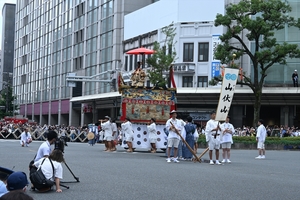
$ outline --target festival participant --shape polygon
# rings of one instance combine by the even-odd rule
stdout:
[[[149,125],[147,127],[149,135],[149,139],[151,146],[151,153],[156,153],[156,146],[157,136],[156,123],[155,124],[156,120],[153,118],[151,118],[150,121]]]
[[[104,131],[104,136],[105,134],[103,141],[104,139],[106,149],[103,151],[111,152],[112,150],[113,135],[111,122],[110,121],[111,118],[109,116],[105,116],[105,119],[103,120],[99,120],[101,123],[102,130]]]
[[[96,142],[96,137],[98,134],[98,126],[96,124],[94,125],[95,124],[89,126],[89,133],[87,133],[92,135],[90,137],[89,135],[87,136],[92,138],[88,141],[89,146],[94,146]]]
[[[144,85],[145,80],[146,76],[146,73],[141,68],[142,64],[143,63],[139,61],[138,63],[137,61],[137,67],[133,73],[132,72],[131,81],[132,81],[131,85],[134,86],[139,87],[143,87]]]
[[[196,127],[196,125],[192,123],[192,117],[190,116],[187,117],[187,122],[183,129],[182,130],[182,135],[185,139],[189,146],[193,149],[195,141],[195,136],[198,135]],[[185,144],[184,144],[182,149],[183,153],[183,159],[186,160],[191,160],[193,158],[193,154]]]
[[[179,160],[185,160],[183,156],[183,142],[180,136],[179,138],[179,143],[178,147],[177,154]],[[187,124],[187,121],[182,119],[177,115],[177,119],[180,121],[181,129],[182,131],[183,127]],[[175,150],[173,149],[171,149],[171,152]],[[185,138],[184,136],[183,138]],[[182,132],[181,133],[182,135]]]
[[[174,110],[173,109],[170,113],[171,117],[166,123],[166,129],[167,129],[169,133],[167,138],[168,140],[167,149],[168,151],[167,155],[168,154],[167,162],[169,163],[171,162],[170,153],[172,147],[174,147],[174,157],[173,161],[176,163],[178,163],[178,156],[177,158],[178,149],[180,138],[176,132],[176,129],[180,135],[182,126],[181,125],[181,121],[177,119],[176,120],[177,114],[178,113]]]
[[[55,182],[56,190],[58,193],[62,192],[61,188],[60,187],[60,179],[62,179],[63,175],[63,171],[62,164],[60,163],[64,162],[64,159],[62,151],[59,149],[54,149],[48,158],[42,158],[35,162],[34,165],[36,167],[41,169],[46,179],[49,179]],[[44,192],[52,189],[48,187],[40,190]],[[53,172],[54,169],[54,174]]]
[[[22,147],[26,146],[27,148],[32,141],[32,138],[30,132],[28,132],[28,128],[26,128],[25,127],[24,132],[21,133],[20,138],[20,143]]]
[[[115,119],[111,120],[112,135],[113,139],[111,143],[112,145],[112,151],[116,151],[118,149],[116,149],[118,134],[118,129],[116,123],[116,119]]]
[[[215,163],[219,165],[221,164],[219,161],[219,155],[220,143],[220,139],[219,135],[221,134],[221,129],[218,123],[220,123],[219,122],[215,120],[216,114],[215,110],[214,112],[213,110],[211,113],[211,119],[207,122],[205,131],[206,137],[206,141],[208,142],[209,150],[210,165],[214,165],[214,163],[212,159],[212,153],[215,148],[216,161]]]
[[[263,123],[264,123],[262,119],[259,119],[258,124],[257,132],[256,137],[258,152],[260,154],[256,157],[254,158],[257,159],[265,159],[265,144],[264,144],[266,137],[266,129]]]
[[[127,153],[128,152],[133,152],[133,147],[132,143],[133,139],[133,134],[132,125],[129,118],[128,117],[124,119],[126,120],[121,124],[122,131],[125,133],[125,139],[127,143],[128,147]]]
[[[230,154],[231,144],[233,143],[232,136],[235,131],[235,130],[232,124],[228,122],[230,121],[230,116],[227,116],[226,120],[221,126],[222,133],[221,137],[222,153],[223,158],[222,163],[228,162],[226,163],[231,163],[230,158]]]

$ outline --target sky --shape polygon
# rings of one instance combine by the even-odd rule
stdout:
[[[11,3],[16,4],[16,0],[0,0],[0,50],[1,48],[2,34],[2,10],[5,3]]]

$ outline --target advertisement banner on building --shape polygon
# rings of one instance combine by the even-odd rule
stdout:
[[[232,102],[238,75],[239,70],[237,69],[229,68],[225,68],[221,91],[219,99],[218,107],[216,112],[216,116],[215,120],[221,121],[225,121],[229,112],[230,108]]]
[[[211,73],[211,78],[213,78],[219,76],[221,73],[220,62],[212,62]]]
[[[220,36],[221,35],[212,35],[212,41],[211,45],[212,43],[211,51],[212,57],[211,74],[211,78],[213,78],[219,76],[221,74],[220,61],[215,58],[215,53],[217,46],[221,43]]]

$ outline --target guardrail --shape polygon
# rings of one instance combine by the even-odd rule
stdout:
[[[86,138],[87,132],[85,131],[83,131],[78,134],[77,132],[73,133],[65,133],[67,138],[68,138],[68,141],[75,142],[81,142],[83,143],[88,141],[87,136]],[[20,139],[21,133],[22,133],[21,129],[18,128],[13,131],[10,132],[6,131],[1,131],[0,134],[0,139]],[[47,139],[46,134],[47,136],[47,131],[44,130],[42,131],[35,130],[35,131],[28,132],[30,133],[33,140],[37,140],[44,141]],[[60,135],[58,131],[56,130],[53,131],[57,132],[59,136]]]

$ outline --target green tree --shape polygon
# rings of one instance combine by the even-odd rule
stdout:
[[[1,92],[0,105],[0,119],[1,119],[5,116],[14,116],[14,115],[13,111],[18,109],[14,104],[16,98],[13,95],[13,91],[11,86],[9,85],[5,85],[2,90]]]
[[[288,57],[291,58],[299,57],[300,53],[297,44],[279,43],[274,36],[275,31],[283,29],[287,26],[298,26],[297,22],[294,18],[287,15],[292,9],[289,4],[280,0],[243,0],[238,3],[227,6],[225,15],[217,14],[215,22],[215,26],[223,26],[226,28],[226,32],[220,37],[222,44],[217,47],[215,55],[217,59],[221,60],[221,63],[229,63],[233,60],[235,55],[237,60],[244,55],[249,56],[253,70],[252,79],[244,74],[240,74],[243,76],[243,80],[238,82],[238,84],[249,86],[253,92],[255,97],[253,125],[258,121],[260,114],[262,90],[264,81],[267,75],[267,70],[276,63],[284,65]],[[253,50],[246,44],[242,37],[243,33],[246,33],[246,38],[253,43]]]
[[[159,87],[165,87],[169,81],[163,76],[163,72],[168,71],[171,65],[174,61],[176,56],[175,48],[174,36],[175,38],[176,32],[175,34],[176,29],[173,23],[168,26],[164,27],[161,32],[165,35],[165,40],[162,46],[157,41],[154,43],[154,47],[155,53],[149,58],[148,58],[146,62],[152,67],[152,69],[148,71],[148,76],[151,83]]]

